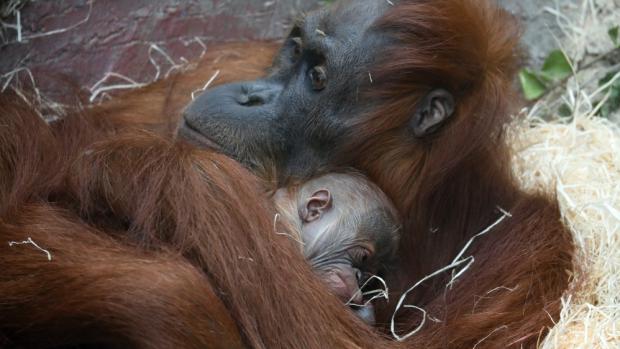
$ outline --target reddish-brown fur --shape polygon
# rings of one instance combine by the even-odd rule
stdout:
[[[201,151],[142,130],[119,127],[98,114],[70,116],[50,128],[31,110],[20,105],[18,96],[2,95],[0,113],[5,121],[0,131],[3,148],[0,159],[3,171],[0,231],[4,241],[22,241],[29,237],[52,254],[52,260],[31,245],[1,245],[0,264],[8,269],[0,279],[0,329],[9,346],[42,346],[50,344],[70,344],[85,340],[147,348],[182,347],[237,347],[244,346],[273,348],[357,347],[374,340],[380,343],[380,337],[368,329],[316,280],[294,242],[277,232],[286,233],[283,226],[274,226],[274,212],[257,180],[234,161],[210,151]]]
[[[267,42],[256,42],[239,44],[223,44],[210,46],[204,57],[195,67],[181,74],[173,75],[169,79],[160,80],[146,87],[127,93],[116,99],[94,108],[98,112],[103,112],[111,117],[152,128],[162,129],[171,132],[175,130],[177,120],[184,107],[192,101],[192,91],[197,96],[205,85],[211,78],[215,77],[211,86],[234,81],[255,79],[265,74],[267,67],[271,65],[275,53],[280,45]]]
[[[472,347],[482,338],[487,338],[476,347],[534,346],[560,312],[559,298],[566,289],[572,264],[572,237],[561,222],[557,205],[547,197],[524,194],[513,181],[503,130],[510,118],[512,94],[511,86],[518,61],[518,28],[508,14],[489,1],[463,0],[408,1],[385,15],[377,25],[400,42],[373,71],[375,82],[371,93],[383,97],[384,103],[367,117],[351,138],[361,142],[351,142],[352,154],[361,156],[346,160],[365,170],[393,200],[406,219],[400,254],[402,259],[400,271],[393,274],[397,294],[425,276],[451,263],[470,238],[500,218],[499,206],[513,216],[484,236],[477,239],[465,254],[474,256],[475,262],[451,289],[444,288],[450,272],[433,279],[408,297],[407,303],[420,306],[440,322],[427,321],[424,329],[411,340],[425,347]],[[457,111],[452,121],[432,139],[414,140],[397,126],[406,123],[420,94],[438,86],[455,92]],[[419,311],[404,312],[400,320],[409,330],[423,318]]]
[[[220,82],[257,77],[269,62],[275,46],[268,44],[223,47],[226,52],[240,52],[237,58],[215,61],[219,53],[213,49],[199,69],[154,85],[67,119],[50,129],[13,95],[4,95],[0,101],[0,237],[0,265],[5,272],[0,277],[0,337],[10,346],[35,347],[94,339],[143,348],[186,347],[349,348],[401,347],[366,328],[317,281],[292,242],[274,231],[273,208],[265,201],[260,182],[231,160],[209,151],[200,151],[133,127],[158,125],[179,112],[192,93],[220,68]],[[511,177],[507,150],[503,144],[503,132],[510,110],[511,80],[516,68],[516,30],[511,20],[490,2],[477,0],[406,1],[378,23],[402,41],[373,72],[373,92],[386,98],[378,109],[370,111],[349,142],[353,150],[342,162],[365,171],[393,200],[405,218],[400,267],[389,276],[395,297],[422,277],[450,263],[469,239],[499,218],[498,205],[513,215],[471,245],[466,255],[474,254],[475,262],[450,289],[445,287],[450,271],[431,280],[407,298],[407,303],[423,307],[436,322],[427,319],[424,328],[401,346],[413,348],[474,348],[533,347],[559,314],[559,298],[567,288],[573,247],[570,234],[561,224],[557,206],[549,198],[521,193]],[[439,86],[456,91],[457,114],[444,130],[430,140],[414,140],[401,129],[423,91]],[[419,311],[401,311],[398,320],[400,335],[422,321]],[[7,241],[22,241],[28,236],[52,253],[52,261],[28,244],[9,247]]]

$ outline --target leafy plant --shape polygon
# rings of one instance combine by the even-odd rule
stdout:
[[[538,72],[530,68],[524,68],[519,73],[519,80],[525,99],[529,101],[534,101],[539,99],[553,89],[563,85],[574,72],[569,61],[565,54],[559,50],[554,50],[547,57],[541,69]],[[620,110],[620,79],[615,80],[613,83],[609,84],[612,78],[618,74],[620,70],[616,70],[611,72],[599,81],[599,86],[610,85],[603,91],[607,97],[604,105],[599,109],[598,115],[606,117],[616,111]],[[608,35],[615,47],[614,49],[592,60],[592,61],[580,68],[583,70],[618,53],[620,49],[620,26],[614,26],[608,30]],[[558,110],[558,115],[567,117],[571,116],[573,112],[568,104],[563,103]]]
[[[537,99],[542,96],[545,92],[547,87],[537,74],[526,68],[519,71],[519,78],[520,82],[524,95],[527,100],[533,100]]]
[[[616,79],[604,92],[609,94],[608,99],[599,111],[599,115],[604,117],[608,117],[612,113],[620,109],[620,79]],[[602,79],[599,82],[599,86],[602,86],[608,84],[614,76],[620,73],[620,71],[616,72],[612,72],[608,74]]]
[[[521,70],[519,74],[520,83],[526,99],[530,101],[536,100],[545,94],[552,84],[556,83],[565,79],[572,75],[572,68],[566,55],[561,50],[553,50],[548,56],[545,61],[541,70],[535,72],[526,68]]]
[[[604,105],[599,109],[599,115],[604,117],[608,117],[612,113],[620,109],[620,79],[616,79],[609,87],[604,90],[605,94],[608,94],[608,97]],[[616,26],[609,29],[608,34],[610,38],[616,47],[620,49],[620,43],[619,30],[620,26]],[[620,70],[616,70],[609,73],[599,81],[599,86],[607,85],[620,71]]]
[[[619,31],[620,26],[616,26],[609,29],[608,34],[615,46],[620,46]]]

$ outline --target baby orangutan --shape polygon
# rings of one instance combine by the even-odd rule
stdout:
[[[393,260],[398,243],[401,226],[398,214],[394,206],[380,189],[366,178],[358,174],[328,174],[292,187],[278,190],[275,195],[276,206],[285,222],[292,225],[291,231],[298,232],[305,256],[320,278],[336,296],[352,308],[367,323],[374,324],[374,310],[360,289],[374,275],[378,275]],[[367,292],[369,287],[363,287]]]

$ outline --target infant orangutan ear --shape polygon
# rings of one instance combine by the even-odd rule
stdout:
[[[307,199],[305,205],[301,208],[300,213],[300,217],[304,223],[308,223],[316,220],[322,217],[321,215],[330,210],[332,206],[332,198],[328,189],[322,189],[315,192],[311,197]]]

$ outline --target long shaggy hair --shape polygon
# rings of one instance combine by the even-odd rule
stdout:
[[[323,347],[356,347],[377,336],[361,323],[315,278],[296,245],[275,231],[286,232],[286,227],[273,225],[274,210],[259,181],[233,160],[208,150],[203,151],[144,130],[124,127],[95,113],[71,115],[50,127],[15,95],[5,94],[0,97],[3,123],[0,128],[2,183],[0,233],[4,241],[21,242],[28,239],[50,253],[51,258],[31,244],[1,244],[0,264],[8,269],[0,279],[0,331],[8,346],[70,345],[84,342],[150,348],[173,347],[241,347],[243,343],[255,347]],[[299,335],[294,324],[302,324],[307,334]],[[333,324],[343,325],[328,340]]]
[[[376,347],[473,348],[533,347],[558,316],[561,296],[568,286],[573,248],[571,235],[561,223],[556,203],[544,196],[520,192],[510,174],[504,132],[512,100],[511,84],[517,65],[517,28],[512,19],[489,0],[413,0],[400,2],[375,25],[396,43],[371,72],[375,82],[369,92],[382,100],[346,137],[340,165],[352,166],[369,175],[396,205],[404,220],[399,255],[401,263],[389,274],[393,301],[381,311],[377,320],[404,340],[400,343],[391,341],[361,323],[316,280],[294,241],[286,237],[287,227],[273,223],[275,211],[265,197],[261,182],[232,160],[208,150],[199,150],[143,129],[173,131],[167,122],[218,69],[222,72],[216,83],[259,76],[273,54],[273,44],[255,44],[231,49],[242,54],[219,60],[215,49],[205,59],[212,65],[159,83],[48,126],[13,94],[0,96],[0,235],[7,243],[0,246],[0,338],[8,347],[45,347],[88,342],[145,348],[177,347],[336,348]],[[422,94],[440,86],[454,93],[458,109],[445,129],[429,139],[417,140],[403,130]],[[444,269],[456,260],[462,264]]]

